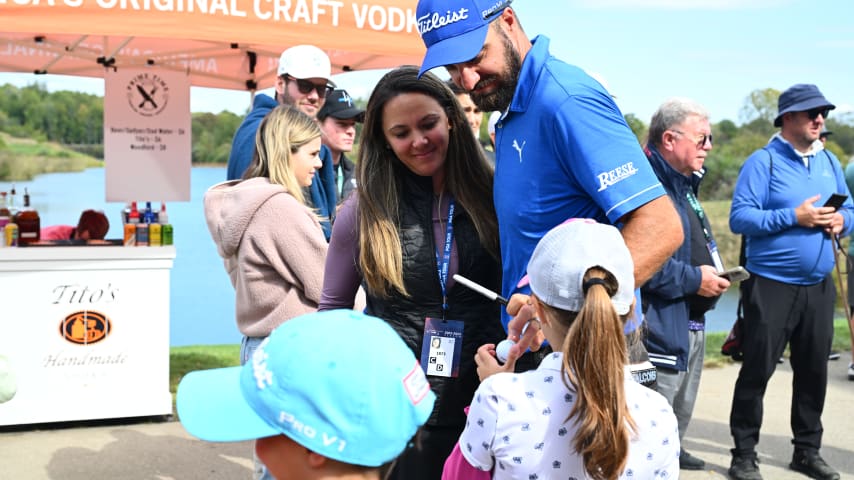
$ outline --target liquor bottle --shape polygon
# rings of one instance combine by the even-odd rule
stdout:
[[[0,192],[0,229],[1,229],[12,220],[12,215],[10,210],[8,209],[6,201],[7,201],[7,192]],[[6,242],[0,242],[1,244]]]
[[[15,200],[16,192],[15,185],[13,182],[11,189],[9,193],[8,203],[8,207],[10,211],[13,216],[17,212],[17,208],[15,205]]]
[[[163,246],[173,245],[173,226],[169,222],[168,218],[168,214],[166,210],[166,204],[163,202],[161,202],[161,209],[158,216],[158,221],[161,226],[161,242]]]
[[[23,198],[23,209],[15,215],[15,222],[18,227],[18,243],[23,244],[38,242],[40,239],[40,218],[37,211],[30,206],[30,197],[27,188],[25,187]]]

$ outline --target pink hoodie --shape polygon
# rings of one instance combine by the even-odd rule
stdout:
[[[316,311],[321,292],[327,245],[321,226],[311,210],[299,202],[280,185],[272,184],[265,178],[254,178],[249,180],[224,182],[213,186],[205,193],[204,210],[207,225],[235,289],[236,297],[236,317],[238,328],[244,335],[258,337],[268,336],[274,328],[290,318]]]

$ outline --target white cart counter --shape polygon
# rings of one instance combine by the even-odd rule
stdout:
[[[172,402],[169,390],[169,337],[170,273],[175,255],[175,247],[65,246],[0,248],[0,354],[7,356],[17,378],[18,390],[14,399],[0,405],[0,425],[8,425],[172,414]]]

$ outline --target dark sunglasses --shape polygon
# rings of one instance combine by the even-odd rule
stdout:
[[[298,79],[289,75],[285,75],[286,80],[291,80],[295,82],[298,90],[301,94],[306,95],[310,94],[312,90],[316,90],[318,96],[322,99],[326,97],[328,93],[332,91],[334,87],[328,84],[324,85],[319,85],[307,80],[302,79]]]
[[[696,138],[697,143],[696,146],[698,150],[704,149],[707,140],[709,144],[713,144],[713,136],[710,132],[710,134],[703,134]],[[681,131],[677,130],[671,130],[678,134],[685,135],[685,133]]]
[[[807,111],[807,114],[810,120],[815,120],[819,114],[825,119],[827,119],[830,111],[830,109],[826,107],[819,107]]]

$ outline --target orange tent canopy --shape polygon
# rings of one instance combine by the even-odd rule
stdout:
[[[416,28],[415,1],[395,0],[0,0],[0,71],[27,72],[102,77],[105,68],[140,67],[147,65],[187,72],[193,86],[249,90],[268,88],[274,83],[279,56],[286,47],[306,43],[316,45],[327,52],[333,64],[333,73],[393,67],[403,64],[419,64],[424,50]]]

